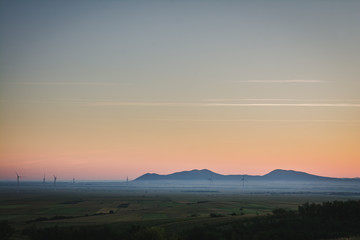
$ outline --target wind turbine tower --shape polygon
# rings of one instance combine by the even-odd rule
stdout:
[[[244,174],[242,178],[241,179],[241,181],[244,189],[245,181],[247,181],[245,178]]]
[[[16,171],[17,181],[17,187],[19,187],[20,181],[20,176]]]
[[[45,184],[46,179],[45,178],[45,174],[44,174],[43,178],[43,182],[42,180],[43,184]]]
[[[54,175],[53,178],[54,176],[54,185],[56,185],[57,176]]]

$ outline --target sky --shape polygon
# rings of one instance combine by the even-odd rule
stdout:
[[[74,178],[81,180],[114,180],[133,179],[147,172],[166,174],[178,171],[205,168],[223,174],[265,174],[275,169],[291,169],[330,177],[360,177],[360,1],[341,0],[265,1],[179,1],[121,1],[67,0],[61,1],[1,0],[0,8],[0,180],[15,180],[17,171],[23,180],[41,180],[44,174],[49,177],[56,174],[59,181]]]

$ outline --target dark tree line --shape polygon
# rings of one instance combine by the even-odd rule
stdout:
[[[325,202],[320,204],[310,203],[306,203],[298,207],[298,211],[291,211],[283,209],[274,209],[272,215],[249,218],[216,226],[198,226],[184,233],[183,238],[187,240],[204,239],[288,239],[296,240],[309,239],[331,239],[343,237],[360,236],[360,201],[335,201],[333,202]]]
[[[311,217],[330,218],[338,220],[357,220],[360,215],[360,206],[359,201],[345,201],[347,202],[339,201],[334,201],[332,202],[325,202],[321,204],[306,203],[298,207],[299,214],[305,218]]]

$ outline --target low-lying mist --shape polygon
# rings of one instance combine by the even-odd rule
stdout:
[[[342,180],[326,181],[264,181],[260,180],[252,181],[224,181],[186,180],[168,180],[164,181],[156,180],[148,181],[111,182],[87,181],[73,183],[67,182],[47,183],[24,181],[18,187],[15,182],[0,182],[0,191],[34,192],[62,192],[66,191],[85,192],[115,192],[130,194],[159,194],[163,193],[170,194],[190,194],[203,193],[210,194],[321,194],[344,195],[360,195],[360,186],[359,181],[346,181]]]

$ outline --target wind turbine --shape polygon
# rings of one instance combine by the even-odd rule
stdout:
[[[57,176],[54,175],[53,178],[54,176],[54,185],[56,185]]]
[[[19,187],[20,181],[20,176],[16,171],[17,181],[17,187]]]
[[[245,180],[247,183],[247,180],[245,179],[245,175],[243,175],[240,181],[242,181],[243,188],[244,188]]]
[[[129,178],[128,180],[128,176],[127,175],[126,182],[128,185]]]
[[[212,183],[212,179],[213,181],[212,176],[211,174],[209,180],[210,186]]]
[[[45,176],[45,174],[44,174],[43,178],[43,182],[42,180],[43,184],[45,184],[45,179],[46,181]]]

